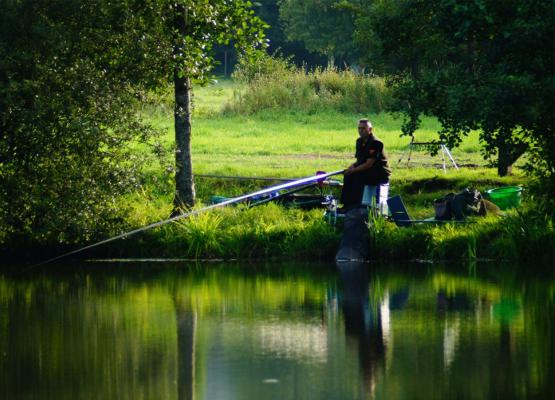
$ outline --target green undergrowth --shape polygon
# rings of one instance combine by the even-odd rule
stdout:
[[[463,224],[448,223],[439,225],[429,224],[420,224],[407,227],[399,227],[382,219],[373,220],[370,224],[372,259],[419,259],[436,260],[459,259],[471,260],[482,259],[519,261],[528,264],[553,265],[555,258],[555,233],[552,219],[544,214],[532,209],[520,211],[513,210],[501,217],[474,218]]]
[[[195,259],[237,259],[286,258],[290,259],[331,260],[338,249],[342,229],[325,223],[322,210],[306,211],[285,208],[274,203],[259,207],[248,208],[244,205],[214,210],[149,231],[111,245],[102,251],[103,256],[162,257],[172,258],[179,257]],[[552,218],[525,206],[522,210],[510,210],[502,216],[475,217],[469,219],[468,223],[423,224],[406,227],[397,227],[394,223],[382,218],[372,219],[369,224],[371,258],[375,260],[476,260],[480,259],[507,260],[548,265],[555,260],[555,234]]]
[[[249,208],[245,205],[217,209],[191,217],[136,235],[121,243],[112,245],[106,250],[113,256],[149,256],[173,258],[178,257],[197,259],[233,259],[290,258],[331,259],[335,253],[340,234],[323,221],[321,210],[305,211],[297,209],[287,209],[275,204],[268,204],[262,206]]]
[[[388,110],[391,100],[391,96],[383,78],[358,74],[348,70],[342,71],[330,67],[309,71],[302,69],[280,71],[269,74],[259,75],[247,82],[245,90],[235,92],[233,100],[226,105],[225,112],[233,114],[251,115],[267,109],[299,110],[311,114],[324,111],[335,110],[339,112],[370,112],[377,113]]]

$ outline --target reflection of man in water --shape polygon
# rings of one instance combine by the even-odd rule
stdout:
[[[346,334],[350,337],[356,339],[358,346],[359,361],[365,388],[368,393],[373,393],[376,385],[376,377],[384,362],[385,348],[381,323],[381,314],[379,308],[375,310],[370,309],[368,292],[369,282],[367,270],[369,264],[349,262],[351,263],[338,263],[337,266],[340,273],[343,286],[341,298],[341,305],[344,317]]]

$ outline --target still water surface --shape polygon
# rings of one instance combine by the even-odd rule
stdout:
[[[555,281],[552,269],[536,275],[511,265],[475,265],[452,268],[427,264],[404,266],[362,264],[328,265],[275,264],[259,266],[231,264],[91,264],[68,266],[25,274],[0,273],[0,399],[338,399],[555,398]]]

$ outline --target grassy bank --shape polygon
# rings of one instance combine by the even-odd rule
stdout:
[[[320,211],[306,212],[298,210],[287,210],[277,205],[269,205],[247,210],[240,208],[208,213],[183,222],[160,228],[111,246],[99,253],[116,257],[179,257],[197,259],[249,259],[272,258],[298,258],[316,260],[332,260],[339,244],[341,230],[335,230],[324,221]],[[473,260],[477,259],[508,260],[547,265],[555,259],[554,241],[555,237],[552,221],[528,209],[518,213],[514,210],[503,217],[478,218],[471,220],[469,224],[421,225],[403,228],[383,219],[372,220],[369,225],[371,258],[375,260]]]
[[[293,107],[263,108],[257,112],[240,112],[249,95],[246,86],[226,80],[214,85],[196,89],[192,145],[194,173],[259,177],[293,178],[313,175],[318,170],[332,171],[341,169],[352,163],[357,119],[368,116],[373,122],[376,135],[384,142],[393,170],[390,193],[402,195],[411,216],[421,219],[433,215],[433,199],[466,187],[474,187],[483,192],[490,187],[528,184],[517,163],[514,176],[499,178],[481,157],[478,132],[472,132],[452,154],[461,167],[459,171],[449,166],[443,173],[441,155],[431,156],[422,151],[414,152],[410,163],[398,161],[411,139],[400,136],[401,118],[389,113],[374,113],[370,110],[346,111],[326,105],[305,110]],[[290,210],[271,204],[251,209],[243,206],[226,208],[139,234],[101,247],[83,256],[167,257],[243,259],[272,257],[332,259],[338,247],[340,233],[324,222],[321,211]],[[517,260],[538,254],[553,258],[553,220],[536,211],[527,192],[521,212],[512,211],[502,218],[487,218],[468,225],[429,226],[402,228],[380,219],[370,225],[372,257],[376,259],[465,259],[484,258]],[[120,207],[126,210],[126,217],[116,234],[167,218],[171,211],[173,194],[173,113],[168,95],[146,104],[139,112],[163,133],[157,146],[162,150],[155,157],[146,144],[136,144],[135,151],[148,159],[136,191],[121,199]],[[225,180],[196,177],[195,184],[200,207],[208,203],[212,195],[233,196],[257,190],[270,184],[262,181]],[[435,140],[440,124],[433,118],[425,118],[416,138],[422,141]],[[42,243],[49,255],[55,255],[84,243],[78,243],[68,247],[57,242]],[[20,241],[5,244],[15,253],[29,245],[36,246],[37,242]]]
[[[508,185],[526,185],[526,178],[517,165],[513,176],[499,178],[493,168],[489,167],[480,154],[478,132],[472,132],[452,154],[461,168],[458,172],[448,164],[447,172],[443,173],[441,156],[431,156],[423,151],[413,152],[410,163],[398,161],[407,148],[409,138],[400,136],[401,117],[388,113],[341,111],[325,102],[319,106],[312,104],[310,110],[300,107],[264,106],[257,112],[241,111],[254,95],[260,96],[259,91],[274,91],[276,82],[263,86],[261,80],[248,87],[227,81],[196,90],[193,142],[194,171],[199,174],[210,174],[289,178],[308,176],[319,170],[331,171],[343,168],[352,162],[356,122],[361,117],[370,116],[378,137],[383,140],[394,170],[390,193],[402,195],[411,215],[416,218],[433,216],[433,199],[471,186],[483,192],[490,188]],[[307,213],[270,205],[250,210],[239,207],[215,212],[147,234],[138,246],[130,246],[129,252],[138,247],[152,254],[176,255],[194,258],[331,257],[337,249],[340,234],[323,222],[321,210]],[[522,213],[512,212],[500,219],[491,217],[466,225],[427,226],[398,229],[394,224],[380,220],[371,225],[373,258],[408,259],[416,258],[437,259],[471,258],[516,259],[531,254],[547,253],[554,236],[552,222],[528,208],[526,196]],[[137,226],[151,221],[154,212],[159,220],[169,214],[173,180],[163,178],[153,170],[146,185],[154,196],[142,195],[139,201],[133,201],[132,225]],[[197,178],[195,182],[199,200],[206,204],[211,195],[237,195],[267,186],[268,182],[238,181]],[[172,122],[169,110],[158,105],[147,110],[147,115],[157,127],[166,130],[165,142],[168,146],[173,140]],[[436,139],[440,124],[433,118],[425,118],[415,138],[425,141]],[[296,73],[291,77],[292,81],[303,79]]]

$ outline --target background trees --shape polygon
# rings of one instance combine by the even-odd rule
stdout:
[[[529,166],[537,172],[552,178],[555,173],[555,139],[553,127],[554,95],[553,60],[554,16],[552,3],[544,0],[523,1],[519,0],[506,1],[482,0],[462,3],[452,0],[406,0],[392,1],[378,0],[369,8],[358,8],[358,38],[370,51],[366,61],[380,70],[393,73],[392,82],[397,100],[397,110],[404,112],[408,117],[403,129],[405,134],[412,134],[419,125],[419,115],[426,114],[436,116],[443,126],[439,137],[453,147],[471,130],[480,129],[486,158],[494,158],[500,175],[508,174],[512,165],[526,150],[530,153]],[[369,32],[360,27],[371,27]]]
[[[334,65],[336,57],[345,60],[354,60],[356,56],[356,48],[353,41],[354,25],[354,19],[351,12],[339,6],[341,2],[334,0],[283,0],[280,4],[280,17],[284,24],[284,32],[289,40],[302,42],[307,50],[324,55],[328,58],[328,64]]]
[[[284,21],[280,19],[280,0],[262,0],[255,3],[254,11],[258,17],[268,24],[268,28],[264,31],[268,42],[268,53],[273,54],[277,52],[292,58],[297,65],[303,65],[313,66],[324,65],[327,61],[327,57],[324,55],[308,51],[302,42],[297,40],[292,41],[288,39],[284,30]]]

